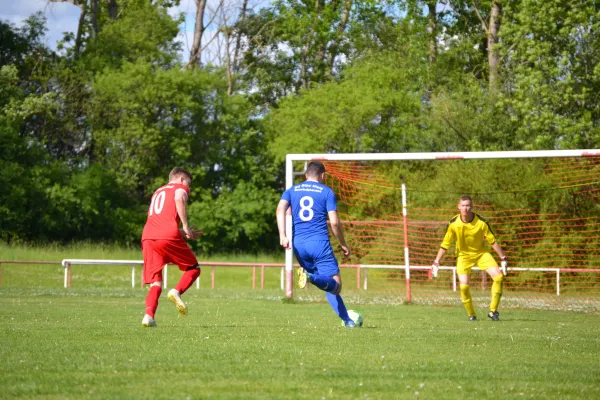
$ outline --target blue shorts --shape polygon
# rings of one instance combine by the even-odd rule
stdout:
[[[308,272],[312,274],[327,276],[332,276],[340,273],[339,267],[329,240],[324,241],[310,241],[299,244],[294,244],[294,253],[301,267],[302,267]]]

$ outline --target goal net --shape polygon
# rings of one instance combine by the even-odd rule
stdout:
[[[301,182],[304,161],[319,159],[326,165],[326,184],[333,188],[338,198],[338,209],[352,253],[351,259],[343,259],[339,249],[336,254],[342,265],[345,292],[352,288],[353,278],[357,281],[359,301],[381,301],[460,305],[454,248],[445,254],[437,280],[432,278],[430,267],[437,253],[449,220],[458,213],[457,206],[459,197],[464,194],[472,196],[476,212],[490,224],[509,261],[509,273],[505,280],[502,307],[539,308],[600,312],[600,152],[593,150],[568,151],[463,153],[436,153],[329,155],[288,155],[288,164],[296,173],[293,183]],[[489,303],[491,280],[486,273],[474,268],[471,278],[471,290],[477,307],[485,307]]]

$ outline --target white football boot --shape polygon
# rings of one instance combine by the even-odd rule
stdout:
[[[145,327],[157,327],[157,325],[153,317],[151,317],[147,314],[145,314],[142,321],[142,326]]]
[[[181,316],[184,316],[188,314],[188,310],[186,305],[182,300],[180,296],[180,293],[175,289],[171,289],[168,294],[168,299],[173,302],[176,306],[178,311]]]

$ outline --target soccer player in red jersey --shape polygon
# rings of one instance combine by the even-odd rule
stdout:
[[[187,315],[187,307],[180,297],[189,288],[200,275],[200,268],[197,260],[184,238],[192,240],[203,234],[201,230],[195,230],[188,224],[187,211],[187,204],[192,177],[189,171],[182,168],[174,168],[169,175],[169,183],[156,190],[152,197],[145,226],[142,235],[142,248],[144,264],[144,284],[151,284],[146,299],[146,311],[142,321],[142,327],[157,327],[154,318],[162,288],[162,271],[165,265],[169,263],[175,264],[184,272],[179,282],[168,294],[168,299],[174,303],[181,315]],[[181,222],[182,230],[178,229]]]

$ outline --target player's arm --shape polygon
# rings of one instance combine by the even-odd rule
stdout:
[[[337,210],[328,211],[328,215],[331,226],[332,232],[339,242],[342,248],[344,256],[350,256],[350,248],[346,242],[345,239],[341,221],[338,216]]]
[[[434,261],[432,265],[432,275],[437,278],[439,266],[441,261],[444,256],[446,252],[445,248],[440,247]]]
[[[501,247],[498,243],[499,242],[493,242],[492,247],[501,259],[501,269],[502,272],[506,277],[507,273],[507,259],[502,248]]]
[[[447,250],[444,248],[440,247],[434,261],[434,264],[440,265],[439,264],[443,258]]]
[[[187,211],[187,204],[188,196],[186,191],[182,189],[177,189],[175,193],[175,199],[174,197],[177,212],[182,224],[182,232],[185,237],[189,239],[195,239],[194,231],[190,228],[188,224]]]
[[[449,223],[443,240],[439,250],[432,265],[432,272],[433,276],[437,278],[439,265],[444,256],[452,241],[456,239],[454,231]]]
[[[193,227],[192,225],[190,228],[193,234],[193,239],[195,239],[203,235],[204,233],[202,229],[195,229],[194,225]],[[186,238],[186,234],[184,230],[182,229],[179,230],[179,231],[182,237]]]
[[[277,223],[280,239],[280,245],[286,249],[290,249],[290,243],[289,239],[286,234],[286,214],[291,204],[286,200],[280,200],[276,210],[276,215]]]

